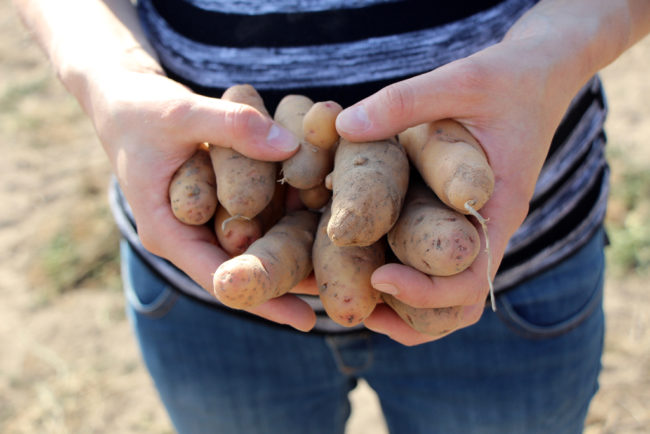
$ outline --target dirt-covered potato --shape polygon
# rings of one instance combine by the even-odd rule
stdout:
[[[327,224],[332,213],[327,207],[321,218],[313,248],[314,273],[321,301],[329,317],[338,324],[349,327],[359,324],[373,311],[380,298],[380,293],[371,286],[370,278],[375,269],[384,264],[386,247],[383,238],[368,246],[337,246],[331,242],[326,232]]]
[[[172,211],[176,218],[182,222],[191,225],[201,225],[207,223],[214,214],[217,207],[217,202],[215,174],[206,147],[201,146],[175,173],[169,185],[169,197]]]
[[[477,229],[464,215],[444,205],[426,185],[418,184],[411,186],[403,209],[399,218],[388,234],[388,242],[393,252],[402,263],[419,270],[428,275],[447,276],[459,273],[471,265],[480,251],[480,239]]]
[[[253,242],[244,253],[221,264],[215,272],[213,280],[213,293],[217,299],[227,306],[238,309],[244,309],[257,306],[272,298],[284,295],[312,272],[312,250],[316,228],[318,223],[318,215],[310,211],[301,210],[289,213],[260,238]]]
[[[404,148],[394,139],[371,142],[355,143],[341,139],[335,155],[334,169],[329,178],[333,190],[332,207],[332,217],[329,221],[327,232],[333,243],[340,246],[364,246],[373,244],[388,232],[398,218],[408,186],[409,172],[409,164]]]

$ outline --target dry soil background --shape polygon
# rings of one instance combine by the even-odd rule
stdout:
[[[91,128],[77,106],[59,85],[40,53],[17,20],[8,0],[0,0],[0,202],[0,427],[1,433],[171,433],[168,420],[142,367],[123,309],[116,259],[117,236],[106,206],[106,183],[110,170]],[[608,328],[601,387],[589,413],[587,433],[650,433],[650,289],[646,279],[632,275],[608,279],[606,297]],[[614,166],[615,174],[629,170],[632,163],[645,170],[650,167],[650,38],[646,40],[606,70],[604,76],[610,99],[609,137],[613,148],[634,158]],[[353,415],[348,428],[348,434],[385,433],[374,395],[363,384],[352,393]],[[624,220],[625,209],[616,216]]]

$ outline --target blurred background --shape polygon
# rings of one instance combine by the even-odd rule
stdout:
[[[171,427],[139,358],[124,312],[119,275],[118,236],[107,206],[107,182],[111,170],[88,120],[56,79],[43,56],[17,18],[9,0],[0,0],[0,177],[0,320],[0,433],[172,433]],[[586,433],[650,433],[650,215],[650,38],[647,38],[602,72],[610,108],[608,124],[609,150],[613,184],[607,223],[612,242],[607,254],[609,270],[605,298],[608,326],[600,389],[592,405],[587,422]],[[386,433],[375,395],[362,383],[352,394],[353,413],[347,434]]]

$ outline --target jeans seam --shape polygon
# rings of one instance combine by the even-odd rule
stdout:
[[[336,344],[336,336],[326,336],[325,341],[333,354],[336,365],[340,372],[346,375],[359,375],[359,373],[369,368],[373,364],[374,356],[372,349],[372,343],[370,339],[367,339],[366,342],[369,348],[368,348],[366,360],[360,367],[354,367],[348,366],[344,361]]]

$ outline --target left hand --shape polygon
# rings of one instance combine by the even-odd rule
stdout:
[[[535,185],[555,131],[580,83],[573,88],[555,73],[555,58],[542,52],[531,57],[530,51],[535,42],[533,38],[506,38],[503,42],[419,76],[391,85],[342,112],[337,119],[337,128],[342,136],[352,141],[376,140],[394,135],[414,125],[439,119],[452,118],[464,125],[483,146],[495,175],[496,181],[493,196],[479,212],[487,219],[492,259],[492,279],[502,259],[509,239],[525,218]],[[482,252],[470,267],[462,273],[447,277],[428,276],[405,265],[389,264],[378,268],[372,276],[372,284],[378,290],[391,293],[410,306],[426,308],[462,307],[457,323],[450,328],[448,320],[440,324],[441,336],[423,335],[411,329],[385,304],[379,305],[365,323],[367,327],[406,345],[415,345],[432,340],[477,322],[482,314],[488,294],[487,255]],[[485,240],[480,230],[483,247]]]

